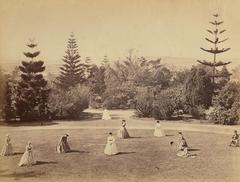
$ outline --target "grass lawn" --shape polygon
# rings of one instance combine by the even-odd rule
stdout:
[[[240,181],[240,148],[233,148],[227,147],[230,141],[231,135],[217,134],[194,132],[183,132],[192,150],[191,154],[197,154],[197,158],[181,158],[176,156],[176,146],[169,146],[169,142],[177,139],[176,131],[166,131],[168,136],[160,138],[154,138],[152,130],[129,130],[130,135],[134,138],[126,139],[117,139],[117,146],[120,154],[113,156],[105,156],[103,152],[109,130],[99,129],[91,129],[53,130],[13,131],[9,131],[14,149],[15,155],[10,157],[0,157],[0,177],[1,181],[101,181],[136,181],[148,181],[175,182],[179,181],[190,182],[194,181],[235,182]],[[39,161],[37,165],[30,167],[18,167],[17,165],[25,148],[27,141],[32,141],[34,148],[35,160]],[[55,147],[61,135],[66,132],[70,133],[69,142],[74,152],[63,154],[55,154]],[[2,145],[6,132],[0,133],[0,141]],[[115,135],[117,130],[112,130]]]

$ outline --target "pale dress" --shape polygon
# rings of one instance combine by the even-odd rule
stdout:
[[[3,148],[1,154],[3,156],[13,155],[13,148],[11,142],[11,140],[9,136],[7,136],[5,140],[5,142],[3,146]]]
[[[162,128],[160,123],[156,123],[154,132],[154,136],[159,137],[165,136],[165,133],[163,129]]]
[[[189,155],[188,150],[189,149],[185,148],[184,149],[177,152],[177,156],[182,157],[188,157]]]
[[[121,127],[118,131],[117,135],[118,137],[123,139],[126,138],[130,138],[130,136],[126,128],[126,124],[127,123],[123,122]]]
[[[111,117],[108,110],[106,108],[103,112],[102,119],[105,120],[111,120]]]
[[[109,155],[116,155],[118,152],[116,144],[115,139],[113,136],[109,136],[107,139],[107,143],[105,148],[104,150],[104,154]]]
[[[31,150],[33,150],[32,145],[28,145],[27,144],[26,149],[23,155],[22,156],[20,161],[18,165],[21,166],[30,166],[36,164],[36,160],[35,162],[33,155],[33,151]]]
[[[67,136],[62,136],[56,148],[56,152],[59,153],[66,153],[71,151],[70,147],[67,141]]]

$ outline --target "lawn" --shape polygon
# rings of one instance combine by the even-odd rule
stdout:
[[[104,129],[71,129],[68,130],[54,129],[49,130],[9,131],[14,147],[15,155],[10,157],[0,157],[0,179],[4,179],[4,181],[98,181],[153,181],[172,182],[179,181],[190,182],[194,181],[215,182],[240,181],[240,148],[231,148],[227,146],[230,141],[231,135],[194,132],[183,132],[192,150],[191,154],[197,154],[196,158],[181,158],[176,156],[175,146],[170,146],[169,142],[177,139],[176,131],[166,131],[167,136],[160,138],[154,138],[152,130],[139,130],[133,129],[129,131],[133,138],[127,139],[117,139],[117,144],[120,154],[113,156],[105,156],[103,152],[105,146],[108,130]],[[39,161],[37,165],[30,167],[18,167],[17,165],[25,148],[26,144],[29,140],[33,142],[35,158]],[[66,154],[55,154],[55,147],[61,135],[66,132],[70,133],[69,143],[74,151]],[[1,145],[4,139],[5,132],[1,132],[0,137]],[[112,129],[113,133],[116,134],[116,129]]]

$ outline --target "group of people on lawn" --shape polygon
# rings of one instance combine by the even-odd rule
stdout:
[[[27,166],[36,164],[36,162],[33,156],[33,147],[31,143],[32,142],[28,142],[24,152],[18,165],[21,166]],[[191,156],[189,153],[188,148],[189,148],[185,138],[182,133],[183,132],[178,132],[177,152],[177,156],[182,157],[187,157]],[[118,151],[115,139],[111,131],[107,139],[107,143],[104,150],[104,154],[109,155],[114,155],[118,154]],[[56,147],[56,152],[59,153],[66,153],[71,152],[71,149],[69,145],[67,140],[69,136],[69,134],[67,133],[61,137]],[[2,156],[6,156],[13,155],[13,148],[11,142],[10,136],[6,134],[6,137],[4,145],[1,154]],[[117,133],[117,137],[123,139],[130,138],[130,136],[127,130],[126,125],[126,121],[122,120],[121,126]],[[156,137],[161,137],[165,136],[165,134],[159,121],[156,121],[155,127],[153,135]],[[229,146],[232,146],[239,147],[239,135],[235,129],[233,137],[232,135],[232,140]],[[108,119],[111,119],[111,117],[105,114],[104,117]],[[174,141],[170,141],[170,145],[173,145]]]

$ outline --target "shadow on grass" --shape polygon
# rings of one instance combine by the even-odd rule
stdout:
[[[60,119],[60,118],[56,120],[58,120],[64,122],[64,121],[68,122],[69,120],[74,121],[81,121],[79,122],[84,121],[92,121],[101,120],[102,118],[102,114],[100,113],[96,113],[85,112],[81,113],[81,117],[80,115],[79,117],[74,119],[75,118],[70,118]]]
[[[164,136],[168,137],[174,136],[176,135],[168,134]]]
[[[115,155],[129,154],[135,153],[137,152],[135,152],[120,152]]]
[[[200,151],[200,149],[197,149],[192,148],[188,149],[188,151]]]
[[[45,126],[58,125],[58,124],[57,122],[49,121],[42,121],[44,122],[38,121],[39,122],[35,121],[23,122],[19,121],[15,121],[13,122],[9,122],[4,125],[7,126],[15,127],[28,126]]]
[[[124,138],[127,139],[135,139],[144,138],[142,137],[134,137],[130,136],[129,138]]]
[[[22,179],[20,178],[34,177],[38,177],[45,174],[46,173],[40,172],[42,173],[38,173],[33,171],[28,171],[30,172],[24,172],[18,173],[16,172],[8,174],[0,174],[0,177],[11,178],[15,178],[15,180]]]
[[[25,153],[22,152],[14,152],[13,155],[21,155]]]
[[[68,153],[89,153],[89,151],[84,151],[76,150],[72,150]]]
[[[36,164],[37,165],[50,164],[57,164],[57,162],[47,161],[37,161]]]
[[[8,171],[7,169],[3,170],[0,170],[0,173],[4,173]]]

